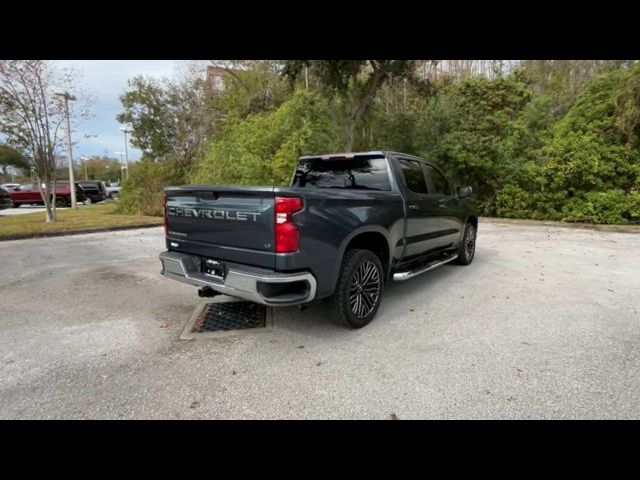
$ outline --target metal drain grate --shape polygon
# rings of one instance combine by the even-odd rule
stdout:
[[[210,303],[205,306],[195,323],[192,333],[211,332],[216,332],[257,328],[264,328],[266,325],[266,307],[262,305],[250,302],[238,301],[236,302]]]

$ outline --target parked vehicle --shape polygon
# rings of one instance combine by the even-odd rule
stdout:
[[[6,190],[10,191],[14,189],[20,185],[21,184],[15,183],[3,183],[5,184],[0,184],[0,187],[5,189]]]
[[[0,210],[2,209],[11,208],[13,205],[10,192],[6,189],[2,187],[0,187]]]
[[[10,193],[14,208],[23,205],[43,205],[44,203],[37,182],[28,182],[20,185]],[[55,197],[56,206],[61,207],[66,207],[71,205],[71,191],[69,187],[69,181],[56,181]],[[76,181],[76,198],[77,202],[84,202],[86,198],[82,188]],[[44,188],[44,183],[41,187]]]
[[[106,187],[103,182],[99,181],[78,181],[77,183],[81,186],[84,191],[86,197],[84,201],[85,204],[97,203],[103,201],[107,196],[107,191]]]
[[[211,296],[221,293],[272,306],[305,305],[314,300],[326,299],[334,316],[350,327],[359,328],[369,323],[377,313],[386,282],[406,280],[451,261],[467,266],[473,260],[478,220],[467,199],[471,194],[471,186],[454,190],[440,170],[426,160],[400,153],[377,151],[373,152],[301,157],[290,188],[216,186],[198,185],[166,188],[164,198],[166,251],[161,253],[162,273],[166,277],[200,287],[200,296]]]
[[[117,199],[121,188],[119,183],[117,182],[105,182],[106,189],[108,198]]]

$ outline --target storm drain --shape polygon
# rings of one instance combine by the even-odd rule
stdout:
[[[264,328],[266,325],[266,308],[262,305],[249,302],[238,301],[240,302],[212,303],[207,304],[201,313],[194,326],[193,333],[213,332],[259,328]]]
[[[180,339],[191,340],[197,337],[216,337],[246,333],[270,331],[272,326],[272,309],[256,303],[240,300],[221,295],[200,303],[186,325]]]

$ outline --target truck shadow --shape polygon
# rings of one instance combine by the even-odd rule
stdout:
[[[459,296],[459,282],[465,275],[469,275],[472,269],[476,275],[478,270],[483,270],[490,262],[490,255],[484,255],[476,258],[471,266],[445,265],[411,279],[404,282],[390,282],[385,289],[382,302],[376,317],[370,324],[362,329],[354,330],[338,324],[333,321],[326,305],[323,301],[314,302],[307,310],[301,311],[296,307],[274,309],[274,328],[309,334],[316,337],[331,338],[361,333],[382,328],[389,328],[389,323],[401,320],[402,315],[409,313],[413,305],[428,306],[431,299],[445,295],[452,297],[452,301]]]

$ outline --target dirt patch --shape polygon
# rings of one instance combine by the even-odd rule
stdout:
[[[102,267],[88,273],[94,281],[104,281],[110,283],[123,284],[121,283],[137,284],[145,280],[143,276],[123,270],[122,267]]]

